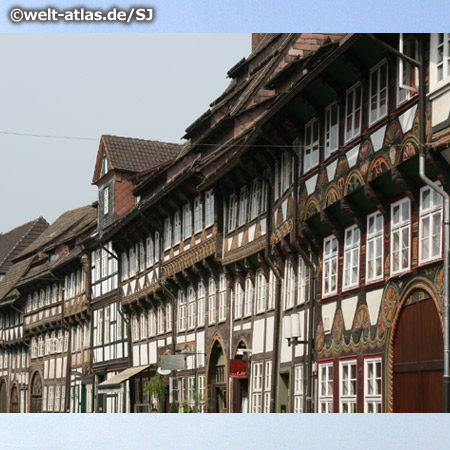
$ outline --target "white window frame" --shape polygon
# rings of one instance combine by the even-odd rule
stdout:
[[[389,84],[388,67],[386,59],[383,59],[371,69],[369,77],[370,81],[369,92],[369,126],[371,126],[388,115],[388,88]],[[384,87],[381,83],[383,72],[384,70],[385,82]],[[384,96],[384,105],[382,105],[383,94]],[[376,87],[374,81],[374,76],[376,79]],[[374,88],[376,92],[372,92]],[[375,108],[372,107],[375,103]]]
[[[254,219],[259,215],[260,211],[261,188],[261,181],[259,180],[254,180],[252,184],[251,193],[251,207],[250,220]]]
[[[185,293],[181,290],[179,290],[178,293],[178,331],[185,331],[187,326],[187,306],[186,297]]]
[[[163,334],[164,332],[164,323],[165,325],[164,316],[164,312],[162,307],[160,306],[158,306],[157,311],[157,333],[159,334]]]
[[[147,319],[146,314],[143,313],[145,312],[141,312],[140,317],[140,339],[143,340],[147,338],[148,336],[148,332]],[[105,343],[109,343],[106,339],[106,335],[105,338]],[[106,319],[105,321],[105,331],[106,329]]]
[[[280,175],[281,181],[281,189],[282,193],[286,192],[290,187],[293,183],[293,160],[292,162],[293,157],[290,153],[284,152],[281,156],[281,171]]]
[[[382,214],[378,211],[377,211],[367,216],[366,239],[366,284],[367,284],[382,280],[384,277],[384,219]],[[379,262],[380,274],[377,273],[377,262]],[[370,269],[369,265],[372,265],[373,270]]]
[[[430,40],[430,92],[436,91],[450,82],[450,33],[432,33]],[[442,47],[442,61],[438,61],[438,47]],[[442,78],[439,79],[438,67],[442,64]],[[443,39],[441,45],[438,40],[441,34]]]
[[[198,285],[197,289],[198,301],[198,305],[197,323],[199,327],[205,325],[205,313],[206,295],[206,291],[205,286],[203,282],[199,282]]]
[[[214,324],[216,320],[216,283],[213,277],[209,279],[208,292],[208,321],[209,325]]]
[[[252,413],[261,413],[262,411],[263,374],[263,361],[258,361],[256,362],[252,362],[251,374],[252,378],[252,390],[251,409]]]
[[[343,276],[342,291],[357,287],[360,282],[360,252],[361,234],[357,224],[349,227],[344,230],[344,253]]]
[[[373,413],[382,412],[382,392],[383,388],[382,379],[382,357],[373,357],[371,358],[364,358],[364,413]]]
[[[109,187],[105,187],[103,191],[103,215],[107,215],[109,212]]]
[[[173,244],[176,245],[180,243],[181,239],[181,215],[179,211],[174,212],[174,223],[173,240]]]
[[[234,290],[234,319],[238,319],[242,318],[243,310],[243,301],[244,291],[241,286],[240,282],[236,281],[235,283]]]
[[[298,261],[298,265],[297,288],[297,305],[304,304],[307,298],[308,279],[309,273],[308,267],[306,263],[300,255]]]
[[[227,282],[225,274],[221,274],[219,278],[219,322],[223,322],[226,321],[226,304]]]
[[[294,413],[303,413],[304,389],[304,368],[303,364],[298,364],[294,366]]]
[[[238,225],[239,227],[243,226],[246,222],[247,221],[248,207],[248,199],[249,195],[247,187],[243,187],[240,192],[239,213],[239,221]]]
[[[183,206],[183,239],[186,239],[192,236],[192,213],[191,208],[189,203]]]
[[[339,247],[337,239],[335,235],[330,235],[324,239],[323,246],[323,262],[322,285],[322,298],[337,294],[338,290],[338,267]],[[334,278],[336,288],[332,289],[332,282]],[[326,282],[328,282],[328,289],[326,289]],[[330,249],[327,252],[327,246]]]
[[[202,231],[203,223],[203,207],[202,200],[201,196],[199,196],[194,199],[194,234],[200,233]]]
[[[266,310],[267,290],[267,281],[265,276],[262,271],[258,271],[256,275],[256,282],[257,286],[256,293],[256,302],[255,313],[261,313]]]
[[[166,315],[165,320],[166,318],[166,332],[171,332],[172,330],[172,318],[173,320],[172,313],[172,306],[170,302],[168,304],[167,302],[165,309]]]
[[[211,189],[205,192],[205,229],[213,225],[214,223],[214,191],[215,190]]]
[[[318,413],[332,413],[334,406],[334,366],[333,362],[318,363]]]
[[[148,337],[152,337],[156,336],[157,332],[157,325],[156,314],[154,310],[150,309],[148,313]]]
[[[358,381],[358,368],[356,359],[347,359],[339,361],[339,412],[344,413],[353,413],[357,412],[357,403]],[[353,369],[355,373],[352,373]]]
[[[244,314],[243,312],[244,317],[248,317],[252,315],[252,311],[254,295],[253,283],[250,277],[245,278],[245,284],[244,305]]]
[[[237,216],[238,206],[238,200],[236,194],[231,194],[229,198],[228,217],[228,232],[230,232],[236,229]]]
[[[146,240],[146,267],[148,268],[154,265],[154,245],[153,238],[149,236]]]
[[[347,143],[359,136],[361,134],[362,114],[362,105],[363,89],[361,83],[357,81],[352,87],[347,90],[346,95],[345,122],[345,143]],[[355,94],[358,90],[360,88],[360,92],[359,105],[358,103]],[[356,123],[357,119],[356,118],[358,112],[359,114],[359,123]],[[349,100],[350,94],[352,97],[351,103]],[[349,127],[348,123],[350,119],[351,124]]]
[[[411,204],[410,199],[406,197],[398,201],[391,204],[390,239],[390,270],[391,276],[406,272],[410,270],[411,260]],[[398,252],[394,249],[397,234],[399,236],[398,239],[399,246],[398,251],[399,255],[398,262],[398,268],[396,268],[394,264],[395,263],[394,252]],[[401,214],[397,223],[394,223],[394,209],[398,207]],[[407,256],[407,263],[405,266],[402,262],[402,253],[406,252]],[[403,205],[408,205],[408,211],[406,219],[403,213]],[[403,242],[405,233],[407,233],[407,247],[405,247]]]
[[[398,82],[396,83],[397,87],[397,99],[396,97],[397,107],[409,100],[418,93],[419,83],[419,69],[408,62],[399,57],[397,67]],[[402,53],[417,61],[419,57],[418,50],[418,43],[417,39],[411,36],[403,40],[402,33],[400,35],[401,54]]]
[[[443,200],[442,196],[428,186],[424,186],[420,190],[419,228],[419,264],[425,264],[442,258],[442,239],[443,217]],[[429,198],[429,205],[424,208],[424,195],[428,192]],[[429,221],[427,237],[424,235],[425,229],[425,221]],[[434,253],[434,241],[437,241],[438,245],[438,251]],[[425,241],[429,241],[427,253],[425,250]],[[436,184],[440,187],[440,182]]]
[[[138,315],[133,315],[132,323],[133,329],[133,341],[135,342],[139,341],[140,336],[139,329],[139,320],[137,316]]]
[[[290,309],[290,308],[294,307],[295,303],[296,279],[296,275],[294,267],[288,259],[285,266],[283,284],[283,288],[284,310]]]
[[[272,373],[272,361],[270,360],[266,360],[265,362],[264,387],[264,413],[270,413],[271,390],[272,386],[271,387]]]
[[[167,217],[164,221],[164,251],[166,251],[170,249],[172,245],[172,222],[171,217]]]
[[[303,173],[306,173],[319,165],[319,144],[320,136],[319,123],[317,119],[313,119],[305,125],[304,144]]]
[[[325,126],[324,137],[325,142],[324,160],[331,156],[334,152],[338,150],[339,146],[339,106],[337,102],[332,102],[325,110]],[[333,121],[334,112],[336,115],[336,121]]]
[[[196,324],[196,300],[195,291],[193,287],[189,286],[187,290],[188,312],[188,329],[192,329],[195,328]]]

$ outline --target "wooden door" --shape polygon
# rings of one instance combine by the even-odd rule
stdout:
[[[0,413],[4,413],[8,412],[7,407],[7,399],[6,384],[4,380],[1,380],[0,383]]]
[[[31,389],[30,412],[33,413],[42,413],[42,382],[39,373],[36,373],[33,378]]]
[[[414,302],[412,297],[411,302],[407,302],[401,313],[396,332],[394,347],[394,412],[443,412],[443,335],[437,311],[432,298]]]
[[[11,410],[10,408],[11,413],[19,413],[19,397],[18,390],[16,385],[14,385],[11,392]]]

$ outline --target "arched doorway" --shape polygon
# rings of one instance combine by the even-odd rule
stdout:
[[[6,413],[8,412],[7,407],[7,395],[6,384],[4,380],[1,380],[0,383],[0,413]]]
[[[400,315],[396,330],[394,345],[394,412],[443,412],[443,333],[436,307],[430,295],[423,291],[415,291],[406,301]]]
[[[14,384],[11,391],[11,399],[10,412],[13,413],[19,413],[19,395],[17,387],[18,386]]]
[[[232,395],[232,413],[246,413],[250,412],[249,389],[249,382],[248,378],[233,378],[231,383]],[[248,361],[249,354],[247,350],[247,346],[245,342],[241,340],[238,345],[236,349],[234,359],[247,361],[247,365]]]
[[[41,378],[38,372],[36,372],[33,378],[31,387],[30,410],[31,413],[42,413],[42,383]]]
[[[210,351],[210,356],[208,362],[208,412],[216,412],[214,413],[226,412],[227,406],[227,381],[226,358],[221,344],[218,339],[216,339]]]

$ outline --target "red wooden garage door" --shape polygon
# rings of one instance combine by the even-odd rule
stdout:
[[[397,328],[394,347],[394,412],[443,412],[443,335],[436,308],[432,300],[428,299],[410,304],[403,308]]]

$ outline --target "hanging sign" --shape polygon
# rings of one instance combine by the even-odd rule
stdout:
[[[247,378],[247,362],[242,360],[230,360],[230,372],[229,377],[232,378],[244,379]]]
[[[161,369],[164,370],[177,370],[184,369],[185,367],[185,357],[182,355],[164,355],[162,356],[161,357]]]

